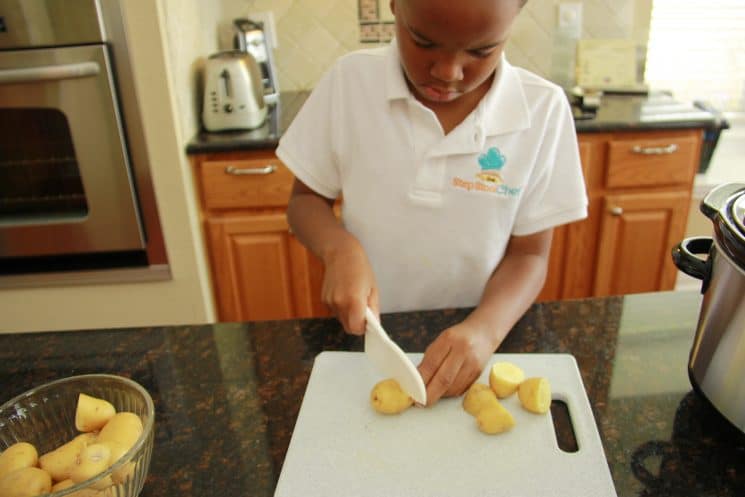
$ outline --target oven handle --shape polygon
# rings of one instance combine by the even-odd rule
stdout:
[[[100,72],[99,64],[95,62],[84,62],[71,64],[46,66],[42,66],[30,68],[12,69],[4,69],[0,70],[0,84],[10,84],[32,82],[39,82],[89,77],[98,75]]]

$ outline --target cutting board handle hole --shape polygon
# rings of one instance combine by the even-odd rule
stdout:
[[[551,405],[551,415],[555,434],[559,448],[564,452],[573,453],[578,451],[578,445],[568,407],[566,403],[560,400],[553,399]]]

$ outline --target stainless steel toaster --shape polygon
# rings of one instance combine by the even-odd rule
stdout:
[[[202,112],[203,125],[207,131],[248,130],[261,127],[267,118],[268,110],[264,95],[261,71],[255,59],[250,53],[237,50],[229,50],[213,54],[207,59],[204,72],[204,100]]]

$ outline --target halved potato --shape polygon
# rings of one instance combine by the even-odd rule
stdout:
[[[462,405],[465,411],[474,416],[478,415],[479,411],[488,405],[497,402],[496,396],[488,385],[481,383],[474,383],[468,390],[464,396]]]
[[[515,393],[521,383],[525,378],[525,374],[521,368],[514,364],[509,362],[495,362],[490,370],[489,379],[490,386],[498,398],[505,398]]]
[[[505,432],[511,429],[515,426],[515,421],[512,415],[496,398],[494,403],[490,403],[480,410],[476,418],[478,428],[483,432],[489,434],[497,434]]]
[[[82,432],[89,432],[101,429],[116,413],[115,407],[109,402],[105,400],[80,393],[78,397],[75,419],[75,425],[78,430]]]
[[[550,383],[545,377],[532,377],[523,381],[518,388],[518,397],[523,407],[527,410],[534,413],[541,414],[547,413],[550,409],[552,398]]]

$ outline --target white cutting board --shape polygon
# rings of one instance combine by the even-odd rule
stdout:
[[[508,496],[513,497],[617,497],[589,403],[574,357],[566,354],[495,354],[492,361],[510,361],[523,368],[527,376],[546,376],[552,385],[553,398],[567,403],[579,449],[576,453],[566,453],[559,449],[550,414],[537,415],[522,410],[516,394],[502,401],[515,418],[516,426],[508,433],[487,436],[477,429],[474,418],[461,408],[462,398],[443,399],[431,408],[411,408],[399,415],[384,415],[374,412],[369,401],[369,394],[375,383],[382,379],[361,352],[323,352],[316,357],[275,493],[275,497],[398,497]],[[418,365],[423,354],[406,354]],[[488,383],[488,366],[479,381]]]

